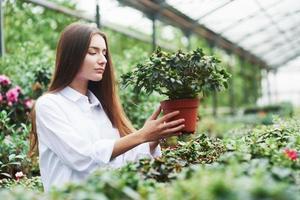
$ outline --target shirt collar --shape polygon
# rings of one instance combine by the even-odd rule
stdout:
[[[87,94],[91,102],[91,106],[98,106],[98,104],[101,108],[102,107],[100,102],[96,96],[89,90],[88,90]]]
[[[96,106],[100,105],[100,107],[102,107],[100,102],[96,96],[89,90],[88,90],[87,94],[88,96],[82,94],[76,90],[72,88],[69,86],[66,87],[59,92],[65,97],[74,102],[78,102],[81,98],[82,99],[87,102],[89,102],[89,98],[91,102],[90,105],[92,106]]]

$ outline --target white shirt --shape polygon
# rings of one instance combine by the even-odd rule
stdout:
[[[110,161],[115,141],[120,138],[118,130],[112,126],[111,122],[102,108],[101,104],[92,92],[88,91],[89,98],[68,86],[62,90],[56,93],[49,93],[42,96],[38,99],[35,106],[36,114],[36,121],[39,150],[39,159],[41,178],[46,192],[53,186],[61,187],[65,182],[79,182],[86,179],[89,174],[101,167],[118,168],[130,161],[136,161],[141,158],[153,158],[161,155],[159,146],[151,153],[149,143],[143,143]]]

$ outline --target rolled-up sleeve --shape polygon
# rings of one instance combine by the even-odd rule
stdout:
[[[84,135],[80,135],[72,126],[72,124],[68,121],[67,117],[56,103],[50,99],[43,98],[37,101],[35,106],[36,114],[36,123],[39,142],[43,143],[57,155],[64,164],[77,171],[89,171],[102,165],[107,165],[110,161],[115,141],[114,139],[103,139],[93,142],[85,138]]]
[[[154,150],[149,152],[151,153],[151,154],[154,158],[159,157],[162,155],[161,150],[161,148],[159,144],[158,144]]]

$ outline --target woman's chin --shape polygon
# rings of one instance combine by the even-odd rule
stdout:
[[[100,74],[95,76],[90,80],[92,81],[96,81],[94,82],[101,81],[103,77],[102,74]]]

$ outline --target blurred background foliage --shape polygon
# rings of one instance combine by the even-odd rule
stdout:
[[[0,75],[3,74],[10,78],[13,84],[21,87],[24,96],[36,99],[46,91],[53,72],[55,59],[55,50],[59,35],[65,26],[79,19],[64,15],[21,0],[4,0],[2,4],[4,13],[4,34],[6,55],[0,58]],[[213,111],[213,97],[209,96],[202,99],[199,114],[198,132],[206,132],[211,135],[222,138],[226,133],[234,128],[248,128],[260,124],[272,124],[274,118],[273,113],[287,119],[295,113],[300,115],[300,111],[293,112],[291,104],[287,103],[283,105],[273,105],[273,109],[255,106],[256,100],[261,96],[261,84],[262,74],[259,68],[248,63],[240,61],[236,56],[228,55],[220,50],[211,48],[205,41],[192,35],[191,40],[191,50],[201,46],[207,54],[213,54],[221,60],[233,77],[229,86],[230,90],[225,91],[216,95],[217,117],[212,115]],[[37,160],[31,160],[25,159],[28,148],[28,134],[30,127],[27,112],[23,112],[20,121],[16,121],[12,113],[7,110],[0,104],[1,111],[0,116],[0,125],[1,129],[0,138],[0,167],[1,177],[8,177],[15,178],[15,172],[21,170],[29,176],[39,174]],[[146,59],[152,51],[151,44],[139,41],[104,27],[102,30],[108,35],[109,44],[118,81],[121,74],[128,72],[137,63]],[[141,127],[145,121],[165,97],[155,93],[150,96],[135,94],[131,87],[118,89],[124,109],[136,128]],[[186,41],[181,30],[173,28],[175,37],[171,39],[163,38],[162,27],[166,25],[158,22],[158,37],[180,48],[187,49]],[[75,8],[75,4],[71,1],[65,0],[51,0],[69,8]],[[40,180],[36,179],[33,184],[41,187]]]
[[[78,19],[59,13],[19,0],[6,0],[3,2],[4,14],[4,27],[5,47],[8,58],[1,59],[1,68],[0,73],[6,74],[23,86],[22,82],[29,83],[16,76],[24,73],[19,73],[20,71],[27,72],[35,70],[37,66],[41,66],[46,69],[52,72],[54,63],[55,50],[59,35],[63,28],[70,23],[78,20]],[[214,49],[202,39],[191,35],[191,50],[199,47],[203,48],[206,53],[216,55],[233,75],[230,88],[234,91],[226,91],[217,95],[217,105],[221,107],[231,106],[232,96],[234,94],[234,106],[237,107],[247,105],[254,105],[261,92],[261,73],[260,69],[247,63],[241,61],[236,57],[231,55],[229,59],[224,59],[225,53],[217,49]],[[151,44],[139,41],[104,27],[102,30],[108,35],[109,41],[109,45],[118,76],[123,73],[131,69],[137,62],[142,60],[151,53],[152,49]],[[182,31],[173,27],[169,26],[174,34],[174,38],[170,39],[163,37],[163,27],[168,26],[158,21],[157,28],[158,39],[170,42],[177,48],[187,49],[187,42]],[[75,8],[75,2],[64,0],[52,0],[69,8]],[[210,96],[203,100],[204,106],[212,106],[212,97]]]

